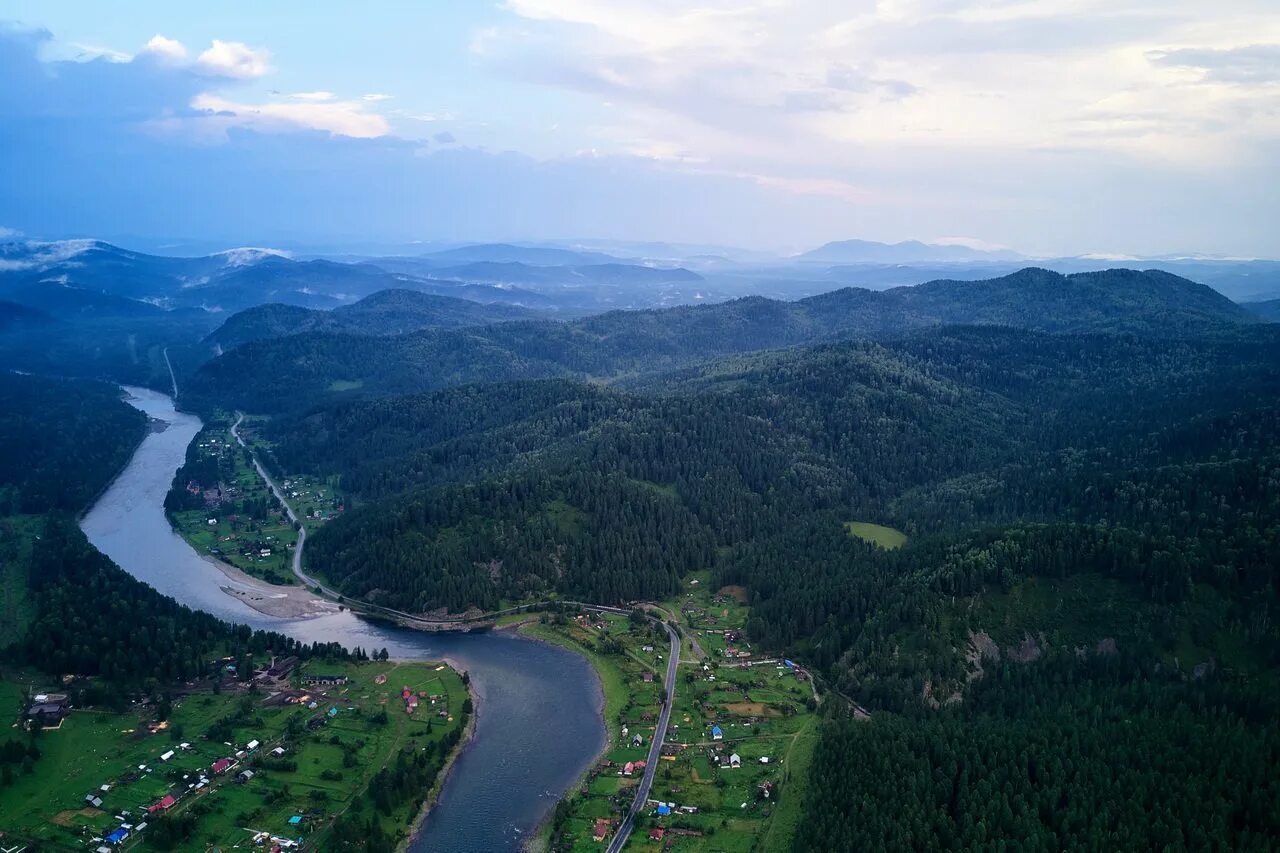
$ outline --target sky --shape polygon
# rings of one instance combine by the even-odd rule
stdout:
[[[508,0],[504,2],[218,3],[8,0],[0,15],[0,236],[331,246],[418,241],[626,239],[718,244],[791,252],[836,239],[951,241],[1041,255],[1205,253],[1237,257],[1280,257],[1280,20],[1275,0],[703,0]]]

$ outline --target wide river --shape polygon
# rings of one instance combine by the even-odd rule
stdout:
[[[303,641],[335,641],[369,650],[387,648],[395,659],[446,659],[468,672],[477,701],[475,737],[454,766],[412,850],[467,853],[514,850],[602,749],[606,735],[600,712],[603,700],[599,679],[584,658],[562,649],[502,632],[433,635],[368,622],[346,612],[292,621],[262,614],[220,590],[229,580],[173,531],[163,512],[163,498],[201,423],[196,417],[175,410],[172,398],[148,389],[126,388],[129,403],[167,426],[146,436],[126,468],[80,523],[90,541],[132,575],[179,601],[231,621],[286,633]]]

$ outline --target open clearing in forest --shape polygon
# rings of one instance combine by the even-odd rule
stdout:
[[[894,528],[866,522],[849,521],[844,523],[847,531],[850,535],[892,551],[908,542],[908,537],[900,531]]]

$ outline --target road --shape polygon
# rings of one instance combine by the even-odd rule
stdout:
[[[679,635],[670,625],[658,619],[653,619],[667,631],[670,642],[670,652],[665,680],[666,700],[663,704],[651,743],[644,774],[636,791],[636,796],[621,825],[607,848],[607,853],[620,853],[633,830],[635,816],[645,807],[660,760],[661,752],[673,707],[681,644]]]

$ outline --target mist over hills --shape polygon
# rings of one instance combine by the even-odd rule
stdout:
[[[1031,267],[1014,275],[979,283],[944,281],[880,292],[850,288],[791,303],[751,296],[721,304],[646,311],[612,312],[569,322],[522,321],[465,329],[428,329],[382,340],[317,332],[246,344],[204,365],[191,380],[192,399],[253,411],[297,410],[346,393],[372,396],[425,390],[469,382],[567,376],[612,379],[683,366],[699,359],[850,337],[885,338],[915,329],[948,324],[997,324],[1057,333],[1097,331],[1186,335],[1256,323],[1259,319],[1209,288],[1159,272],[1139,273],[1123,270],[1065,276]]]

